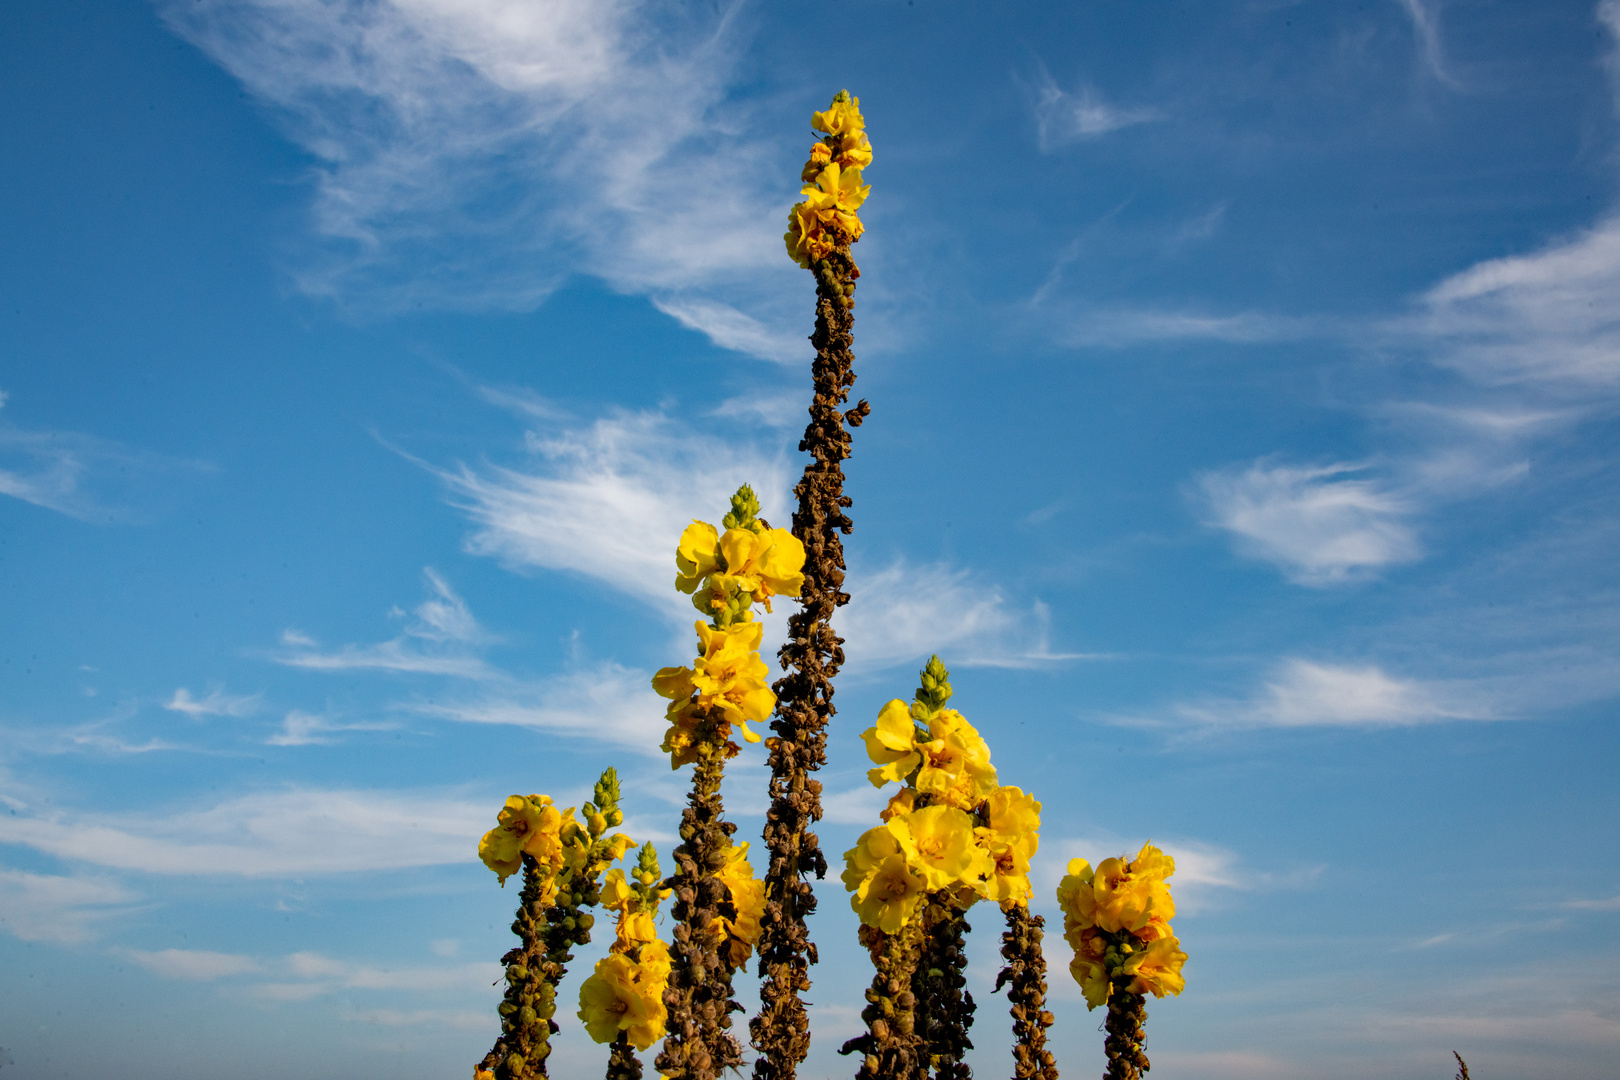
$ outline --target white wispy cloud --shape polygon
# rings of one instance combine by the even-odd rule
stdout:
[[[433,994],[484,989],[499,978],[501,966],[491,961],[436,966],[382,965],[336,958],[314,952],[300,952],[278,957],[257,957],[241,954],[171,948],[157,951],[124,950],[124,956],[162,977],[187,981],[209,981],[242,976],[259,977],[247,987],[253,996],[273,1001],[304,1001],[343,992],[372,991],[390,994]],[[393,1026],[431,1023],[466,1029],[490,1026],[486,1014],[454,1009],[357,1009],[347,1005],[339,1014],[344,1020]]]
[[[176,689],[170,700],[164,704],[163,708],[195,718],[211,716],[245,717],[256,711],[262,701],[263,693],[233,696],[225,694],[222,689],[214,689],[201,701],[193,697],[187,688],[181,687]]]
[[[789,518],[787,468],[782,456],[743,440],[725,440],[699,432],[659,412],[616,412],[583,427],[558,427],[526,438],[529,458],[522,469],[492,465],[429,468],[444,482],[453,502],[478,525],[466,543],[470,551],[521,569],[541,568],[583,574],[685,619],[691,604],[673,590],[672,544],[694,517],[718,518],[729,505],[730,495],[744,482],[752,484],[769,516],[782,526]]]
[[[56,857],[117,869],[169,875],[291,876],[404,868],[464,862],[478,836],[487,828],[488,806],[432,792],[301,789],[253,793],[209,807],[166,814],[122,812],[117,816],[61,810],[48,814],[0,815],[0,842],[23,845]]]
[[[585,739],[600,740],[656,756],[666,724],[663,711],[667,703],[650,689],[650,673],[606,663],[543,679],[513,683],[496,693],[460,702],[404,703],[397,708],[419,715],[458,722],[511,725]]]
[[[87,522],[100,524],[143,521],[142,511],[132,504],[130,487],[157,474],[176,471],[207,472],[213,468],[206,464],[133,449],[113,441],[73,431],[24,429],[0,417],[0,493]],[[0,411],[6,407],[8,397],[0,393]]]
[[[298,952],[282,958],[276,966],[285,981],[266,982],[254,989],[258,995],[276,1000],[305,1000],[343,990],[376,990],[419,993],[487,987],[500,976],[501,965],[492,961],[423,967],[390,965],[386,967],[335,958],[313,952]]]
[[[1065,345],[1110,348],[1119,348],[1150,342],[1210,341],[1234,344],[1254,344],[1296,340],[1325,334],[1331,329],[1326,319],[1283,315],[1255,310],[1225,313],[1185,309],[1130,307],[1100,308],[1070,307],[1064,310],[1055,330],[1056,338]]]
[[[312,637],[292,629],[281,635],[286,651],[272,654],[274,661],[292,667],[328,672],[376,670],[398,673],[451,676],[476,680],[494,680],[502,677],[474,649],[489,640],[466,604],[443,577],[430,568],[423,569],[430,595],[409,614],[396,607],[389,616],[407,621],[401,634],[385,642],[364,645],[350,644],[324,651]]]
[[[788,359],[793,334],[781,332],[784,301],[802,282],[779,254],[780,220],[792,193],[792,157],[747,105],[727,98],[733,63],[744,51],[738,6],[702,11],[658,0],[564,0],[546,5],[495,0],[170,0],[162,6],[169,23],[269,105],[288,134],[315,157],[313,227],[321,242],[294,273],[302,290],[396,309],[418,303],[455,307],[532,307],[572,273],[595,274],[621,291],[639,293],[721,345],[773,359]]]
[[[1604,899],[1578,899],[1565,902],[1562,906],[1577,910],[1602,911],[1620,911],[1620,895]]]
[[[211,951],[170,948],[156,951],[126,950],[124,954],[140,965],[164,977],[189,981],[212,981],[231,976],[261,971],[261,962],[249,956]]]
[[[976,581],[971,574],[944,563],[914,564],[901,559],[877,571],[858,565],[851,565],[852,580],[860,580],[860,588],[851,592],[851,602],[835,614],[832,625],[845,640],[851,673],[881,669],[898,664],[925,661],[932,652],[949,658],[949,666],[1020,668],[1054,662],[1104,658],[1096,654],[1053,653],[1048,642],[1049,612],[1038,601],[1030,611],[1015,609],[998,587]]]
[[[1431,0],[1396,0],[1409,18],[1424,67],[1435,79],[1451,87],[1460,87],[1460,83],[1450,70],[1446,58],[1440,24],[1439,5]]]
[[[1288,466],[1262,460],[1238,469],[1204,472],[1197,480],[1208,523],[1233,534],[1242,553],[1277,564],[1296,583],[1322,586],[1362,579],[1389,565],[1412,561],[1421,555],[1421,547],[1409,520],[1416,507],[1381,481],[1364,477],[1366,465]]]
[[[1578,235],[1529,254],[1502,257],[1481,262],[1440,282],[1420,297],[1420,314],[1394,328],[1432,346],[1435,360],[1488,384],[1559,384],[1585,392],[1598,387],[1610,391],[1620,382],[1620,322],[1612,315],[1620,299],[1620,217],[1610,217]]]
[[[329,717],[308,713],[294,709],[285,715],[281,729],[266,738],[266,745],[290,747],[314,745],[330,745],[338,740],[333,736],[343,732],[390,730],[398,725],[380,722],[341,723]]]
[[[1162,120],[1165,116],[1159,109],[1141,106],[1124,106],[1107,102],[1091,87],[1082,85],[1073,91],[1063,90],[1043,67],[1037,75],[1032,104],[1040,150],[1044,154],[1072,142],[1096,137],[1131,126]]]
[[[1485,703],[1465,687],[1394,677],[1375,665],[1352,666],[1323,663],[1290,657],[1277,664],[1255,693],[1242,699],[1210,700],[1175,705],[1167,714],[1173,722],[1225,728],[1267,727],[1398,726],[1459,719],[1482,720],[1494,716]]]
[[[138,897],[119,882],[100,877],[47,875],[0,868],[0,927],[21,940],[73,944],[92,939],[98,922],[129,906]]]
[[[437,1025],[465,1031],[488,1031],[491,1026],[487,1011],[448,1009],[421,1009],[411,1010],[389,1009],[342,1009],[337,1016],[346,1021],[390,1027],[418,1028],[424,1025]],[[498,974],[499,968],[492,969]]]
[[[672,543],[695,517],[716,521],[741,483],[752,484],[769,519],[784,527],[790,519],[788,464],[782,449],[743,438],[721,440],[657,411],[617,412],[583,425],[552,422],[546,434],[528,433],[529,459],[520,467],[485,464],[443,468],[419,461],[445,483],[451,501],[476,523],[466,548],[517,569],[545,569],[583,574],[661,611],[683,635],[694,619],[689,600],[673,589]],[[1017,611],[998,588],[942,563],[918,565],[899,559],[879,569],[851,566],[864,585],[834,619],[855,666],[870,670],[948,650],[964,665],[1019,666],[1089,657],[1051,651],[1045,607]],[[574,705],[535,704],[507,695],[502,700],[453,707],[454,718],[523,722],[567,731],[577,724]],[[605,667],[590,674],[583,683],[612,703],[607,716],[627,716],[641,695],[618,688],[639,675]],[[539,696],[552,702],[583,701],[576,683],[564,678],[538,686]],[[763,405],[732,399],[720,409],[760,411],[762,419],[775,417],[783,404],[771,397]],[[638,719],[605,728],[638,739],[645,723]],[[780,614],[767,621],[766,653],[780,630]]]

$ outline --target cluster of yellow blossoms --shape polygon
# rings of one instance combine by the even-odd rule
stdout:
[[[1070,971],[1082,988],[1090,1009],[1107,1003],[1116,986],[1133,994],[1179,995],[1186,984],[1181,970],[1187,958],[1169,924],[1176,911],[1167,882],[1176,867],[1172,858],[1148,842],[1134,859],[1108,858],[1094,870],[1084,858],[1071,861],[1056,894],[1065,916],[1065,938],[1076,952]]]
[[[672,966],[669,948],[658,938],[654,920],[659,901],[668,893],[656,888],[661,875],[655,850],[650,842],[642,847],[633,882],[618,868],[608,871],[601,887],[601,904],[618,915],[616,938],[607,957],[597,963],[593,974],[581,985],[579,1016],[591,1038],[599,1043],[611,1042],[623,1032],[631,1045],[643,1051],[665,1034],[667,1012],[663,997]]]
[[[620,833],[601,841],[605,848],[597,851],[597,841],[606,828],[622,824],[622,814],[615,808],[604,813],[588,803],[586,826],[574,820],[575,807],[559,810],[547,795],[509,796],[497,817],[498,824],[481,839],[477,852],[486,866],[497,874],[501,883],[521,869],[523,855],[531,855],[546,878],[542,895],[543,904],[551,904],[559,882],[586,870],[592,861],[617,861],[634,841]]]
[[[804,268],[823,258],[840,245],[858,240],[865,228],[856,214],[871,188],[862,184],[862,169],[872,162],[872,152],[857,99],[842,90],[826,111],[812,114],[812,128],[826,135],[814,145],[802,173],[804,199],[791,209],[789,230],[784,237],[789,255]]]
[[[1038,846],[1040,803],[1016,787],[999,785],[986,742],[959,711],[943,707],[951,694],[945,670],[936,656],[922,674],[923,685],[913,703],[893,699],[882,708],[876,725],[862,734],[875,767],[867,774],[876,787],[898,780],[907,785],[892,797],[882,816],[885,824],[866,832],[846,855],[845,885],[862,922],[892,935],[913,919],[929,893],[947,893],[962,909],[983,898],[1006,905],[1027,903],[1032,893],[1027,873]]]
[[[720,915],[717,920],[723,932],[730,966],[739,969],[748,959],[761,934],[761,921],[766,907],[766,887],[764,882],[755,878],[753,868],[747,858],[748,843],[731,846],[725,853],[725,862],[714,875],[728,890],[735,917]]]
[[[707,721],[719,724],[713,742],[724,745],[732,725],[738,726],[747,742],[758,742],[761,737],[746,725],[767,722],[777,701],[767,682],[768,669],[758,653],[764,628],[752,618],[756,600],[769,612],[772,595],[800,596],[805,552],[802,543],[787,530],[773,529],[757,519],[759,505],[751,489],[745,484],[732,499],[733,511],[723,518],[724,534],[708,523],[695,520],[682,534],[676,550],[676,589],[693,596],[693,604],[711,620],[696,622],[699,654],[691,667],[666,667],[653,676],[653,690],[672,701],[665,714],[670,723],[662,748],[671,755],[672,768],[695,762],[703,751],[700,729]]]

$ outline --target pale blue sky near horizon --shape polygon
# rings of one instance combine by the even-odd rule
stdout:
[[[873,405],[847,466],[855,525],[822,840],[836,871],[820,884],[810,1077],[846,1076],[867,970],[835,866],[879,808],[857,735],[937,651],[1006,782],[1044,801],[1036,906],[1049,915],[1062,865],[1156,841],[1175,853],[1188,991],[1148,1007],[1153,1077],[1447,1078],[1457,1049],[1480,1080],[1608,1077],[1619,1054],[1620,580],[1620,322],[1620,3],[1465,0],[684,4],[651,0],[13,0],[0,17],[0,725],[0,1077],[465,1077],[496,1034],[497,969],[515,896],[475,860],[475,840],[514,790],[579,802],[609,763],[626,777],[628,832],[669,849],[686,783],[655,751],[663,723],[650,672],[687,659],[692,611],[671,586],[674,539],[746,480],[786,525],[807,396],[812,283],[781,249],[814,111],[844,86],[861,97],[875,151],[856,316],[857,394]],[[977,1074],[1007,1070],[1005,1001],[992,995],[1000,914],[973,912]],[[1102,1044],[1055,933],[1047,939],[1060,1069],[1096,1075]],[[730,768],[726,805],[756,840],[765,803],[763,755],[752,747]],[[553,1073],[592,1073],[606,1063],[567,1009]],[[571,1002],[594,953],[583,951],[561,996]]]

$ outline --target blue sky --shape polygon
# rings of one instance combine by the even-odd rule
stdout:
[[[1110,856],[1151,837],[1177,855],[1188,992],[1149,1008],[1155,1077],[1448,1077],[1455,1048],[1482,1078],[1609,1076],[1617,1053],[1620,550],[1620,221],[1615,3],[1327,2],[666,4],[628,0],[202,0],[148,4],[15,0],[0,10],[0,590],[0,1069],[6,1077],[436,1077],[464,1071],[489,1045],[511,903],[473,852],[504,795],[539,790],[576,803],[608,763],[627,777],[628,831],[668,847],[685,782],[660,759],[652,670],[687,658],[691,610],[669,586],[674,537],[748,480],[784,525],[806,395],[812,283],[780,246],[813,111],[844,86],[861,97],[875,149],[857,316],[858,392],[873,405],[847,469],[856,518],[823,843],[836,856],[877,813],[857,734],[937,650],[1002,775],[1045,801],[1037,896],[1043,909],[1067,858]],[[842,1075],[866,976],[842,889],[823,884],[810,1077]],[[1101,1041],[1051,938],[1060,1066],[1075,1076],[1101,1069]],[[1004,1069],[1005,1007],[991,996],[997,914],[983,910],[975,950],[980,1075]],[[756,837],[765,801],[763,755],[748,749],[726,783],[732,815]],[[589,1075],[606,1057],[574,1024],[560,1037],[559,1067]]]

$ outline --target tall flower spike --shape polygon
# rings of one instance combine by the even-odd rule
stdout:
[[[681,844],[675,851],[675,872],[667,884],[675,895],[672,967],[663,1000],[668,1012],[667,1037],[655,1064],[659,1072],[676,1080],[708,1080],[742,1063],[741,1047],[731,1032],[731,1013],[743,1008],[732,999],[732,977],[758,939],[758,923],[764,899],[740,848],[730,842],[737,827],[724,819],[720,791],[725,761],[740,751],[730,737],[735,726],[750,743],[760,740],[747,724],[767,720],[777,700],[764,681],[768,669],[757,653],[763,629],[752,614],[755,602],[769,610],[772,595],[799,595],[803,580],[804,548],[796,537],[763,521],[755,492],[745,484],[732,498],[722,533],[709,523],[695,522],[684,531],[676,552],[676,589],[693,594],[694,603],[711,621],[696,623],[701,655],[688,667],[661,669],[652,680],[655,691],[671,700],[664,747],[674,768],[694,764],[692,787],[680,828]]]
[[[1104,1080],[1137,1080],[1150,1066],[1144,1051],[1145,995],[1179,995],[1186,984],[1181,970],[1187,958],[1169,924],[1175,912],[1167,881],[1175,870],[1174,860],[1148,842],[1133,860],[1125,856],[1103,860],[1094,871],[1085,859],[1072,860],[1056,894],[1065,917],[1065,937],[1076,952],[1070,971],[1083,990],[1089,1009],[1107,1005],[1105,1052],[1109,1061]]]
[[[602,905],[618,912],[616,935],[608,957],[598,963],[592,976],[581,986],[579,1017],[594,1041],[611,1043],[606,1080],[641,1080],[642,1066],[634,1051],[646,1048],[665,1034],[667,1014],[664,996],[671,965],[668,947],[658,939],[653,919],[662,896],[656,885],[660,872],[656,851],[650,842],[642,846],[633,879],[616,869],[609,872],[601,888]]]
[[[850,456],[850,428],[858,427],[871,410],[865,401],[843,410],[854,381],[852,338],[855,282],[860,273],[849,252],[861,225],[853,209],[812,209],[809,186],[805,201],[794,207],[785,239],[790,257],[814,274],[817,293],[810,419],[798,449],[811,456],[794,491],[797,502],[791,529],[805,551],[801,608],[789,618],[787,641],[778,654],[786,675],[774,685],[777,707],[769,748],[771,802],[763,837],[770,856],[765,877],[766,903],[758,948],[762,1008],[750,1023],[757,1080],[792,1080],[809,1050],[810,1028],[801,994],[810,989],[809,966],[817,960],[805,921],[817,904],[807,876],[824,877],[828,866],[812,827],[821,816],[821,784],[810,775],[825,763],[826,724],[833,713],[833,680],[843,661],[842,642],[830,625],[835,609],[850,600],[843,590],[845,563],[840,535],[852,531],[841,463]],[[872,161],[858,100],[842,90],[827,111],[812,116],[812,126],[827,135],[814,145],[802,179],[823,197],[826,193],[816,181],[831,165],[858,171]]]
[[[616,773],[611,767],[602,774],[593,793],[596,802],[584,804],[584,827],[574,820],[575,808],[559,811],[545,795],[511,796],[498,816],[498,825],[479,842],[479,857],[503,879],[515,871],[513,856],[521,867],[524,883],[512,929],[521,943],[502,957],[507,987],[500,1007],[502,1034],[474,1071],[479,1080],[530,1080],[546,1076],[551,1036],[560,1029],[555,1021],[556,992],[571,958],[571,946],[588,943],[595,918],[585,908],[599,903],[599,878],[633,843],[628,836],[606,831],[622,822]]]

